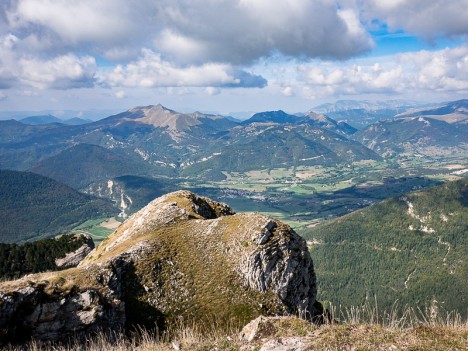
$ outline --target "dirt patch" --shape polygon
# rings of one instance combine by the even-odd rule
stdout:
[[[116,229],[120,226],[121,222],[117,221],[115,218],[111,218],[101,223],[100,226],[105,228],[112,229]]]

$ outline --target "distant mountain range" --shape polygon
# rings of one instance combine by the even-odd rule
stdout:
[[[438,118],[400,116],[394,119],[385,119],[359,131],[344,121],[337,121],[328,115],[311,112],[301,115],[292,115],[281,111],[269,111],[255,114],[250,119],[240,122],[220,115],[199,113],[181,113],[159,105],[137,107],[95,122],[80,125],[48,124],[28,125],[14,120],[0,121],[0,168],[20,170],[30,170],[56,179],[77,189],[83,189],[113,178],[127,175],[147,177],[194,177],[212,180],[224,180],[226,172],[314,165],[334,165],[363,160],[380,160],[400,152],[423,152],[437,153],[455,149],[461,152],[467,148],[467,125],[463,119],[453,119],[454,110],[459,115],[464,113],[464,101],[445,105],[429,116],[438,113]],[[451,115],[451,124],[444,121],[444,111]],[[392,106],[398,103],[387,102]]]
[[[36,116],[31,116],[23,118],[18,121],[25,124],[35,125],[55,123],[60,123],[70,125],[79,125],[88,123],[92,122],[92,120],[76,117],[68,119],[61,119],[56,117],[52,115],[40,115]]]
[[[317,106],[313,108],[313,111],[325,114],[331,118],[340,121],[344,121],[358,129],[362,129],[370,125],[386,119],[392,118],[399,114],[404,113],[410,109],[420,108],[424,106],[428,106],[428,104],[409,100],[394,100],[378,101],[356,100],[339,100],[334,103],[328,103]]]
[[[263,112],[255,114],[249,119],[242,122],[241,125],[248,125],[254,123],[265,123],[288,124],[305,124],[321,128],[328,129],[336,133],[347,135],[351,135],[356,132],[355,128],[342,121],[338,122],[325,115],[312,112],[302,115],[294,115],[288,114],[280,110],[278,111]]]
[[[451,124],[444,122],[442,118],[436,119],[421,116],[419,117],[403,117],[386,120],[378,122],[357,133],[353,137],[359,142],[383,156],[392,156],[406,152],[416,153],[430,155],[438,154],[449,148],[454,148],[454,151],[465,152],[468,147],[468,125],[455,123]]]
[[[312,110],[318,113],[326,113],[342,111],[357,110],[365,110],[372,111],[388,109],[405,109],[423,106],[427,106],[427,103],[422,103],[417,101],[407,100],[391,100],[379,101],[357,100],[339,100],[334,103],[327,103],[316,106]]]
[[[461,180],[406,194],[363,209],[308,230],[305,236],[309,239],[320,285],[319,299],[332,301],[336,306],[360,306],[367,301],[377,305],[380,311],[401,310],[408,306],[425,310],[430,302],[435,300],[436,307],[446,311],[457,311],[466,319],[468,296],[466,284],[468,280],[468,268],[466,258],[468,247],[466,221],[468,217],[468,177]]]
[[[411,109],[407,112],[396,115],[395,117],[415,117],[422,116],[443,121],[452,124],[468,124],[468,99],[464,99],[435,106],[416,109]]]

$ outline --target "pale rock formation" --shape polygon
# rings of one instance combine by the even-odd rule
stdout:
[[[59,267],[73,267],[78,265],[95,247],[94,243],[90,235],[82,235],[86,241],[83,244],[83,245],[73,252],[67,253],[65,257],[56,259],[55,264]]]

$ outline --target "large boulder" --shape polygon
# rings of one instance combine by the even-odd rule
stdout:
[[[174,321],[192,323],[240,326],[260,315],[299,315],[310,320],[321,313],[321,306],[316,301],[316,285],[314,269],[305,241],[287,225],[270,217],[254,213],[235,213],[229,206],[185,191],[178,191],[158,198],[131,217],[86,257],[78,267],[64,271],[26,277],[18,281],[0,283],[0,334],[0,339],[12,338],[18,328],[22,330],[22,335],[48,340],[85,335],[90,331],[106,328],[126,328],[137,325],[152,327],[156,324],[161,328]],[[71,318],[75,323],[69,323],[66,318]],[[47,318],[42,314],[45,309]]]

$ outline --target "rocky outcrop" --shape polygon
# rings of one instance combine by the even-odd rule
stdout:
[[[80,234],[80,239],[84,240],[83,245],[76,250],[72,252],[67,253],[65,257],[56,259],[55,262],[56,266],[61,268],[64,267],[73,267],[78,265],[95,247],[93,239],[88,235],[84,235]]]
[[[311,320],[321,312],[321,306],[316,301],[316,286],[314,269],[305,241],[287,225],[264,215],[249,213],[236,213],[228,206],[186,191],[180,191],[160,197],[132,216],[75,268],[60,272],[25,277],[20,281],[0,283],[0,328],[3,339],[14,339],[15,335],[33,336],[40,340],[53,340],[75,334],[84,334],[107,327],[118,328],[129,327],[136,324],[152,327],[156,324],[161,328],[174,321],[185,323],[214,323],[240,326],[260,315],[282,315],[295,314]]]
[[[39,283],[8,293],[0,293],[0,346],[5,342],[22,342],[30,336],[42,341],[70,340],[83,337],[90,333],[108,329],[113,330],[121,330],[124,326],[125,320],[124,305],[118,300],[111,300],[94,289],[65,293],[57,292],[49,293],[45,291],[46,284]]]
[[[308,251],[305,241],[288,226],[276,222],[264,217],[265,223],[262,229],[255,232],[251,239],[257,248],[249,253],[240,263],[240,272],[247,285],[254,290],[262,292],[273,291],[284,305],[287,313],[292,314],[298,314],[308,318],[316,314],[314,306],[316,294],[316,279],[311,257]]]

